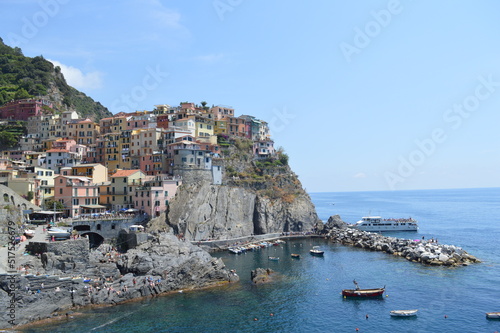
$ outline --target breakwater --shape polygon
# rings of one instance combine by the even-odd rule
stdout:
[[[382,251],[394,255],[402,257],[410,261],[428,265],[445,266],[462,266],[480,262],[480,260],[471,255],[461,248],[453,245],[438,244],[436,241],[424,240],[413,240],[384,236],[380,234],[348,228],[346,223],[342,221],[338,215],[330,217],[322,232],[329,239],[334,242],[344,245],[356,247],[374,251]]]

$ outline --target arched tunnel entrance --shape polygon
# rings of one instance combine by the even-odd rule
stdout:
[[[95,248],[101,245],[104,241],[104,239],[100,234],[92,232],[85,232],[80,235],[88,237],[89,241],[90,249]]]

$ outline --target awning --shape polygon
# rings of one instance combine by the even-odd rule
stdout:
[[[29,215],[34,214],[39,214],[48,215],[61,214],[64,212],[45,211],[36,211],[32,213]]]
[[[91,209],[103,209],[107,207],[105,206],[100,205],[94,204],[96,205],[83,205],[79,206],[82,208]]]

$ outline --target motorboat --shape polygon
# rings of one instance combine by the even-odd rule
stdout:
[[[418,222],[414,219],[410,217],[408,218],[394,218],[384,219],[379,216],[368,216],[363,218],[354,224],[348,225],[349,228],[365,231],[375,232],[384,231],[418,231]]]
[[[416,316],[418,311],[419,310],[415,309],[413,310],[396,310],[390,311],[390,315],[394,317],[409,317]]]
[[[346,297],[365,298],[371,298],[382,297],[384,292],[385,292],[385,285],[383,288],[361,289],[360,289],[358,284],[355,279],[353,282],[356,286],[355,289],[346,289],[342,290],[342,296]]]
[[[489,312],[485,314],[488,319],[500,319],[500,312]]]
[[[278,261],[279,259],[279,257],[268,256],[268,260],[274,261]]]
[[[68,230],[60,228],[55,227],[50,227],[47,231],[47,235],[48,233],[49,237],[60,238],[70,238],[70,233]]]
[[[324,251],[321,250],[319,246],[312,246],[314,247],[310,250],[310,254],[313,255],[318,256],[322,256],[324,255]]]
[[[293,253],[292,252],[291,257],[295,259],[300,259],[301,258],[300,254],[297,254]]]

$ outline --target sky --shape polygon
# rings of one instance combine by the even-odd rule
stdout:
[[[500,2],[494,0],[458,1],[403,0],[371,1],[317,0],[313,2],[294,0],[205,0],[191,1],[157,0],[87,1],[65,0],[1,0],[0,36],[7,45],[20,47],[26,56],[42,55],[61,67],[68,83],[100,102],[113,113],[155,109],[153,105],[166,104],[175,106],[184,101],[233,106],[237,115],[250,114],[269,123],[276,147],[283,147],[289,156],[290,165],[308,192],[380,191],[455,188],[500,187],[500,22],[498,18]]]

